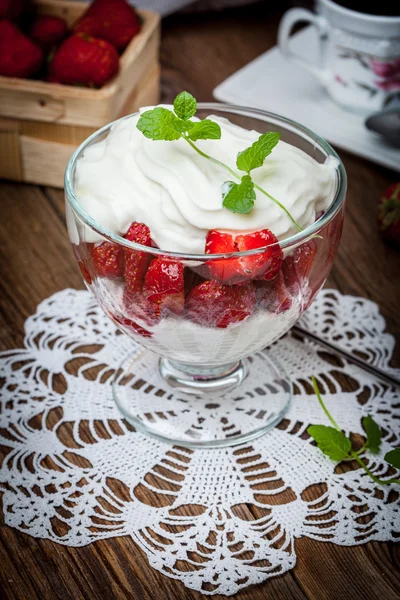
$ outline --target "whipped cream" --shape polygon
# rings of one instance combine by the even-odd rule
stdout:
[[[202,157],[183,140],[171,141],[155,141],[147,139],[136,127],[139,113],[117,123],[112,128],[107,138],[86,149],[77,163],[75,185],[77,199],[88,214],[109,231],[124,235],[133,221],[145,223],[150,229],[152,238],[161,249],[185,253],[204,253],[206,234],[212,229],[233,232],[249,232],[269,228],[280,240],[294,234],[296,230],[288,216],[266,196],[256,190],[256,200],[254,208],[249,215],[234,214],[222,206],[222,187],[224,182],[232,178],[225,169]],[[332,202],[336,188],[336,159],[328,158],[325,164],[320,164],[301,150],[281,140],[261,167],[251,172],[254,181],[282,203],[302,227],[307,227],[314,221],[318,212],[326,210]],[[221,117],[209,116],[221,126],[222,135],[220,140],[199,140],[195,143],[201,150],[234,168],[237,154],[258,139],[260,133],[242,128]],[[99,242],[102,238],[86,227],[85,237],[87,242]],[[71,241],[78,244],[77,232],[69,217]]]

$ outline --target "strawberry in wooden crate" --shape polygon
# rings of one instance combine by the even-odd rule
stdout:
[[[46,51],[59,44],[67,35],[68,29],[65,20],[59,17],[48,15],[40,15],[33,22],[29,32],[30,38],[36,42],[44,51]]]
[[[85,34],[75,34],[64,41],[56,52],[53,59],[50,67],[49,78],[52,81],[72,85],[80,85],[99,88],[112,78],[117,73],[119,66],[119,56],[115,48],[107,41],[94,38]]]
[[[24,35],[17,25],[7,19],[0,22],[0,75],[8,77],[28,78],[34,75],[39,69],[43,60],[43,54],[41,48],[34,42]]]
[[[112,44],[120,51],[124,50],[133,37],[138,33],[141,27],[140,19],[132,7],[124,0],[95,0],[74,27],[75,33],[83,33],[109,41]]]
[[[24,7],[25,1],[23,0],[0,0],[0,19],[16,19],[20,16],[22,11]]]

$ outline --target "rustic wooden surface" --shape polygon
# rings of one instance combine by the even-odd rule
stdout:
[[[190,590],[150,568],[144,555],[129,538],[110,539],[77,549],[30,537],[3,525],[0,530],[0,596],[5,599],[32,600],[124,599],[143,600],[175,599],[198,600],[205,595]],[[64,221],[63,193],[52,189],[3,182],[0,186],[1,217],[0,230],[1,275],[0,279],[1,349],[20,347],[23,342],[23,323],[41,300],[66,287],[83,288],[67,239]],[[213,88],[226,77],[274,44],[279,14],[268,13],[265,7],[232,11],[224,14],[170,17],[163,25],[162,64],[163,99],[169,100],[184,87],[195,94],[199,100],[211,100]],[[397,179],[398,175],[344,152],[340,152],[349,176],[347,212],[342,244],[327,285],[346,293],[371,298],[379,304],[391,333],[400,337],[400,316],[398,308],[400,272],[399,253],[381,243],[375,226],[376,202],[382,190]],[[357,547],[342,547],[300,538],[296,543],[297,565],[291,572],[245,590],[235,596],[239,600],[277,599],[354,600],[396,599],[400,597],[400,580],[397,569],[400,557],[399,548],[393,544],[371,543]],[[393,364],[400,365],[400,354],[398,350]],[[249,508],[244,506],[242,514],[250,516]]]

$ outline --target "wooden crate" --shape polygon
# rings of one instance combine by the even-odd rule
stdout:
[[[63,176],[69,158],[77,146],[97,129],[115,119],[135,111],[141,106],[156,104],[159,99],[159,84],[160,72],[158,59],[160,31],[160,16],[150,11],[137,10],[143,19],[142,30],[132,40],[120,58],[120,70],[115,78],[98,90],[57,84],[34,80],[0,77],[0,176],[8,179],[58,187],[63,187]],[[62,16],[70,26],[88,7],[85,3],[65,0],[37,0],[40,13]]]

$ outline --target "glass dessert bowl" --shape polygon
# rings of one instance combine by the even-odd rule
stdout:
[[[213,447],[243,443],[263,434],[281,420],[290,403],[291,383],[283,367],[270,357],[267,348],[286,333],[308,307],[328,276],[339,244],[342,228],[347,176],[340,160],[328,143],[309,130],[289,120],[263,111],[211,103],[198,105],[197,117],[211,114],[223,117],[248,130],[279,132],[281,140],[300,150],[322,165],[327,159],[335,161],[335,182],[330,205],[304,229],[279,241],[264,231],[250,233],[219,231],[209,231],[205,252],[201,253],[168,251],[157,247],[146,224],[134,218],[127,232],[117,234],[107,227],[107,220],[93,218],[81,203],[76,187],[76,164],[99,142],[108,138],[113,124],[108,125],[88,138],[73,155],[66,170],[65,185],[68,229],[74,252],[87,287],[92,291],[102,309],[123,333],[160,357],[158,379],[165,403],[161,419],[153,416],[160,413],[160,396],[152,409],[152,398],[130,385],[136,370],[137,352],[121,358],[121,366],[113,378],[113,396],[123,416],[139,429],[170,443],[196,447]],[[262,373],[263,395],[261,416],[233,428],[230,422],[230,408],[245,382],[258,390]],[[197,403],[191,423],[187,414],[181,419],[169,402],[172,397],[175,402]],[[241,400],[240,411],[253,411],[251,393]],[[237,251],[244,247],[252,247],[247,236],[257,236],[257,242],[251,250]],[[235,251],[227,253],[224,241],[233,239]]]

